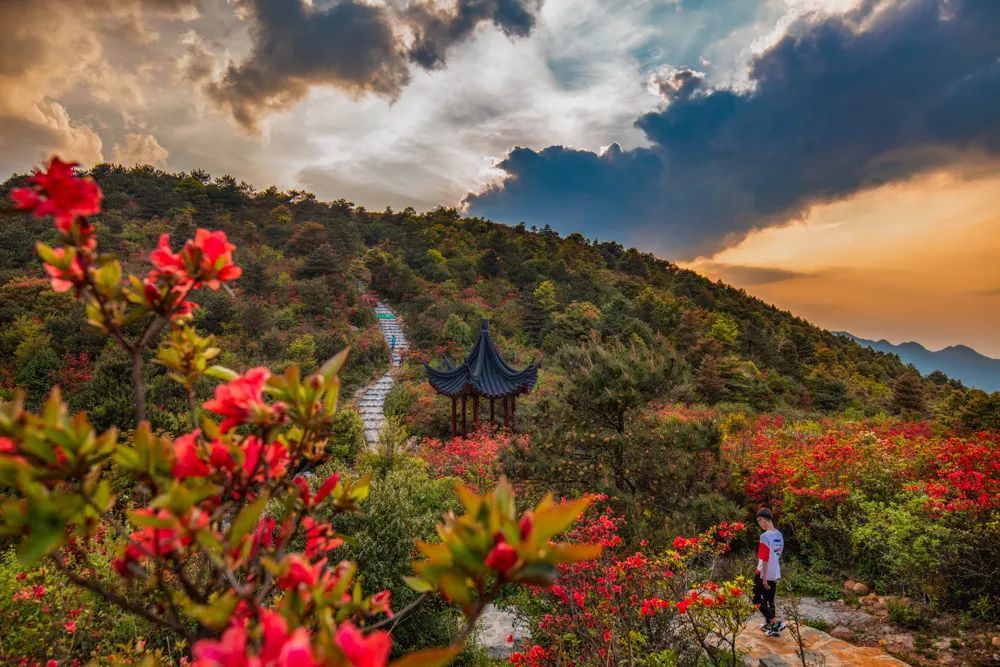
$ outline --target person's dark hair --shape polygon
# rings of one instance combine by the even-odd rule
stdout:
[[[773,522],[773,514],[770,508],[764,507],[758,510],[756,514],[756,518],[763,518]]]

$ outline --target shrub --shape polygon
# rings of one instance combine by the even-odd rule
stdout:
[[[360,453],[364,450],[366,443],[364,435],[364,424],[359,414],[354,409],[342,409],[338,413],[331,427],[327,447],[328,456],[350,466],[354,465]]]

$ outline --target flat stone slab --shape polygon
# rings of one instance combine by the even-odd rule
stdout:
[[[807,626],[802,626],[803,643],[808,657],[812,655],[818,657],[826,667],[873,667],[886,666],[907,667],[907,664],[875,647],[857,646],[835,638],[826,633]],[[777,637],[769,637],[760,631],[759,627],[763,620],[759,615],[755,614],[737,640],[737,646],[748,653],[747,665],[765,665],[769,667],[781,667],[785,665],[800,665],[797,643],[790,630],[786,629]]]

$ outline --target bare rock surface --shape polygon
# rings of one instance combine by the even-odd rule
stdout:
[[[877,667],[881,665],[901,667],[907,664],[891,656],[880,648],[854,645],[811,627],[801,626],[803,642],[807,657],[828,667],[859,667],[868,666]],[[763,665],[775,666],[784,665],[800,665],[797,642],[789,630],[785,630],[777,637],[769,637],[760,631],[759,627],[763,619],[756,613],[737,640],[738,647],[747,652],[746,664],[754,666]]]

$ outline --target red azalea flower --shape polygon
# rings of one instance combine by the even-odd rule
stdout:
[[[172,473],[175,479],[180,480],[190,477],[206,477],[211,473],[210,469],[200,457],[198,439],[201,433],[200,429],[184,435],[175,440],[173,446],[175,457]]]
[[[519,526],[520,537],[523,542],[529,538],[533,528],[533,518],[531,512],[526,512],[522,517]]]
[[[505,541],[498,541],[485,559],[485,565],[493,569],[502,574],[506,574],[516,563],[518,559],[517,551]]]
[[[272,478],[280,476],[285,472],[289,459],[287,448],[282,443],[266,443],[256,437],[252,436],[243,441],[244,449],[243,475],[246,482],[264,481],[266,475]]]
[[[194,662],[191,667],[242,667],[250,665],[247,654],[247,630],[242,624],[234,623],[224,633],[220,640],[203,639],[195,643],[193,647]]]
[[[319,663],[313,657],[309,631],[302,626],[289,634],[286,620],[279,613],[271,611],[261,611],[261,621],[263,628],[263,643],[260,654],[260,665],[268,667],[318,667]]]
[[[71,621],[66,622],[63,626],[67,632],[71,634],[75,633],[77,628],[75,621]]]
[[[150,274],[150,278],[157,280],[164,278],[175,284],[186,285],[190,283],[196,288],[205,285],[213,289],[218,289],[221,283],[234,280],[242,274],[241,268],[232,263],[232,253],[236,246],[228,242],[225,231],[210,231],[199,228],[194,239],[187,241],[179,253],[173,252],[170,246],[169,235],[164,234],[160,237],[158,247],[150,253],[150,259],[155,268]]]
[[[215,387],[215,398],[205,402],[203,408],[221,415],[225,418],[220,425],[220,431],[226,432],[242,424],[267,425],[278,422],[284,417],[284,405],[280,403],[268,404],[263,401],[263,388],[271,374],[269,370],[263,367],[256,367],[226,384]]]
[[[391,592],[387,590],[384,590],[372,596],[371,601],[371,613],[386,613],[389,618],[393,618],[394,614],[390,606],[390,600]]]
[[[312,588],[320,580],[326,560],[324,559],[312,564],[299,554],[291,554],[286,558],[287,568],[286,572],[278,578],[277,583],[279,587],[285,590],[296,588]]]
[[[330,523],[318,522],[310,516],[305,516],[302,521],[302,525],[306,532],[306,557],[311,558],[317,558],[339,547],[344,544],[344,540],[336,536],[334,529]]]
[[[78,163],[72,162],[63,162],[57,157],[53,157],[46,171],[37,170],[29,180],[29,187],[15,189],[11,194],[16,206],[19,210],[32,211],[35,217],[53,216],[60,232],[67,234],[71,231],[72,222],[76,217],[98,214],[101,209],[102,192],[92,179],[77,177],[74,171]]]
[[[54,291],[59,292],[64,292],[83,284],[85,280],[85,273],[83,265],[78,254],[71,250],[69,250],[71,258],[65,267],[42,262],[45,270],[48,274]],[[62,247],[53,248],[53,253],[60,262],[65,264],[67,249]]]
[[[187,285],[159,285],[155,271],[151,271],[143,281],[143,295],[149,308],[172,318],[185,316],[191,313],[198,305],[183,298],[187,291]]]
[[[392,644],[391,636],[383,631],[374,631],[365,636],[352,624],[348,622],[339,627],[336,634],[336,643],[353,667],[385,667]]]

